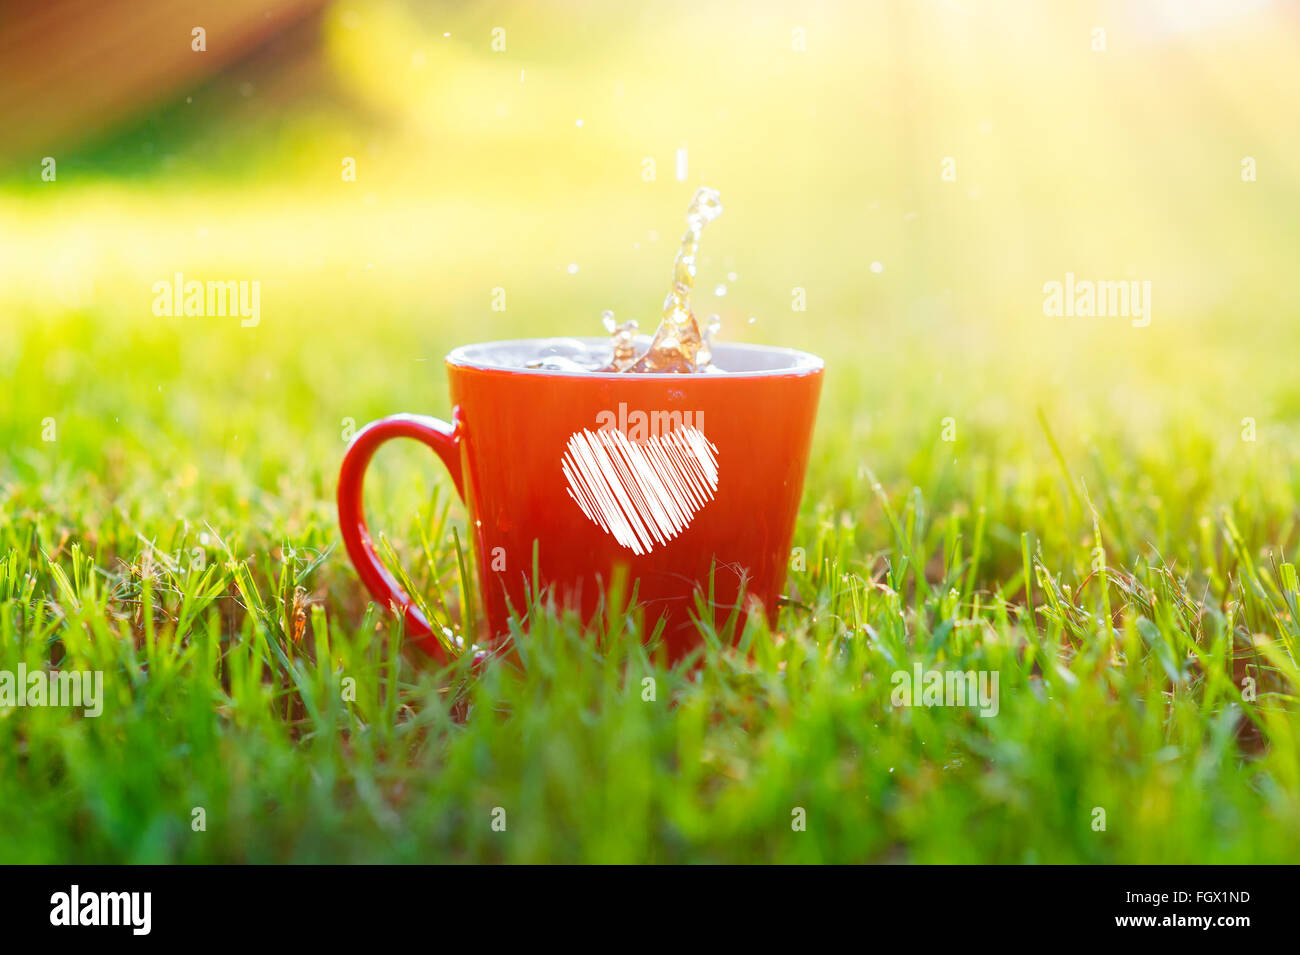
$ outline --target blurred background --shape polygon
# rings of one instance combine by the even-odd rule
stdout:
[[[849,455],[893,455],[887,478],[908,476],[907,446],[937,440],[940,417],[955,416],[985,453],[1038,432],[1033,408],[1043,407],[1066,445],[1102,434],[1116,445],[1176,447],[1188,421],[1236,446],[1243,416],[1255,417],[1261,434],[1288,437],[1300,397],[1289,363],[1296,337],[1300,178],[1300,7],[1266,0],[1103,2],[498,3],[8,0],[0,13],[0,374],[14,387],[0,421],[11,477],[44,474],[39,422],[52,415],[84,437],[56,449],[64,465],[147,486],[203,468],[266,488],[291,471],[320,478],[309,492],[327,495],[344,425],[398,410],[447,412],[440,358],[454,344],[499,337],[599,334],[603,308],[653,328],[691,192],[702,183],[720,189],[726,212],[704,235],[696,311],[722,315],[723,337],[807,348],[827,355],[830,373],[821,427],[845,435]],[[1152,282],[1151,322],[1044,316],[1043,284],[1077,278]],[[154,282],[185,279],[261,282],[261,320],[154,316]],[[1204,467],[1213,449],[1196,445],[1168,464]],[[250,439],[277,448],[250,460]]]

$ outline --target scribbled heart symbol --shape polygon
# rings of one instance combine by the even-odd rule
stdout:
[[[568,492],[587,517],[636,554],[647,553],[676,536],[687,527],[700,508],[714,498],[718,484],[717,448],[697,429],[689,426],[672,430],[666,436],[654,435],[644,442],[632,442],[620,429],[575,432],[568,440],[562,462]]]

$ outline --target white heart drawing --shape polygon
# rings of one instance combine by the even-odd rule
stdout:
[[[667,436],[654,435],[644,442],[633,442],[619,429],[575,432],[568,440],[562,462],[568,492],[586,516],[636,554],[645,554],[676,536],[687,527],[700,508],[713,499],[718,486],[717,448],[695,427],[674,428]]]

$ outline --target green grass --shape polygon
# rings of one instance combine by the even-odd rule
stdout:
[[[396,622],[366,601],[338,543],[331,497],[346,404],[357,403],[356,418],[407,407],[446,413],[440,365],[408,360],[443,348],[457,331],[385,321],[369,345],[343,333],[308,343],[268,322],[245,350],[232,327],[72,316],[15,326],[10,373],[18,400],[4,420],[10,453],[0,488],[0,670],[52,665],[105,671],[106,705],[99,719],[51,708],[0,712],[0,857],[7,861],[737,861],[1282,862],[1300,849],[1300,766],[1297,756],[1295,457],[1282,441],[1213,433],[1208,405],[1172,437],[1116,431],[1091,448],[1067,425],[1089,402],[1061,402],[1057,427],[1041,404],[957,415],[957,441],[940,439],[943,405],[991,380],[973,355],[946,392],[898,373],[873,378],[869,356],[833,356],[796,544],[803,551],[776,634],[754,623],[734,649],[707,633],[699,667],[664,668],[639,643],[635,614],[612,614],[598,633],[536,605],[520,644],[527,666],[439,672],[403,644]],[[459,572],[452,535],[465,516],[420,448],[385,451],[367,494],[375,518],[425,594],[437,584],[448,603],[437,622],[459,631]],[[990,719],[961,708],[894,707],[890,675],[922,666],[998,672],[1001,711]],[[331,394],[320,371],[387,359],[391,342],[426,381],[419,400],[404,373],[347,379]],[[312,320],[347,327],[324,290]],[[40,441],[44,413],[57,421],[56,441]],[[1251,674],[1259,696],[1243,702],[1240,677]],[[206,810],[206,832],[190,829],[193,808]],[[807,811],[807,831],[791,830],[796,807]],[[1092,829],[1094,807],[1106,810],[1106,831]],[[494,808],[505,809],[506,831],[492,830]],[[643,700],[645,678],[656,680],[656,700]],[[1187,447],[1206,473],[1186,470]]]

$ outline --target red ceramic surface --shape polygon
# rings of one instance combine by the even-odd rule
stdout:
[[[464,346],[446,358],[453,406],[452,423],[417,415],[397,415],[372,423],[358,433],[344,456],[338,492],[340,524],[348,553],[374,599],[403,609],[408,633],[439,660],[445,656],[422,615],[376,557],[361,508],[364,473],[377,447],[393,437],[410,437],[429,445],[442,459],[468,509],[485,619],[475,641],[492,646],[507,629],[508,604],[523,614],[536,541],[540,582],[587,616],[594,612],[617,564],[626,565],[651,631],[658,617],[666,617],[664,637],[671,659],[678,658],[700,642],[692,621],[697,587],[707,593],[710,568],[716,563],[713,611],[720,626],[740,600],[758,598],[772,620],[784,584],[823,374],[822,360],[806,353],[760,346],[716,345],[715,361],[730,373],[718,375],[647,375],[555,372],[504,366],[528,344],[507,342]],[[639,531],[620,540],[598,520],[619,513],[619,496]],[[606,470],[579,466],[590,446]],[[677,516],[672,522],[652,499],[659,495]],[[682,439],[688,426],[697,432],[692,446]]]

